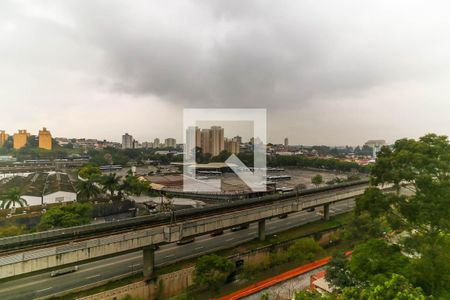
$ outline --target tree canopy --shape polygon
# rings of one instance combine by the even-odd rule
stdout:
[[[383,203],[376,210],[372,207],[365,207],[369,211],[376,214],[387,213],[394,219],[400,219],[402,223],[407,229],[436,234],[443,231],[449,232],[450,226],[450,145],[447,137],[429,134],[417,140],[409,139],[403,139],[396,141],[392,149],[383,147],[377,157],[376,162],[372,170],[372,184],[393,184],[400,191],[402,186],[410,190],[411,195],[391,195],[383,197],[378,193],[371,191],[372,195],[367,195],[368,202]]]
[[[22,198],[21,190],[16,187],[14,187],[9,190],[8,190],[7,194],[3,196],[0,200],[1,203],[0,206],[3,209],[8,209],[11,207],[16,207],[14,206],[18,205],[21,207],[25,206],[28,202],[26,200]]]
[[[315,185],[317,187],[321,184],[323,183],[323,177],[319,174],[316,175],[311,178],[311,183]]]
[[[229,274],[233,271],[234,265],[229,259],[225,257],[213,254],[203,256],[197,259],[195,273],[195,281],[198,285],[203,286],[217,290],[219,289],[220,285],[224,283]]]
[[[75,203],[66,205],[50,208],[47,212],[42,215],[40,222],[38,225],[39,230],[47,230],[56,228],[60,228],[69,227],[87,224],[91,221],[92,213],[92,206],[87,203]]]
[[[344,289],[340,299],[355,300],[425,300],[426,297],[420,288],[415,287],[403,276],[396,274],[392,274],[388,280],[380,283],[372,284],[365,288],[353,287]]]
[[[379,153],[376,161],[372,168],[371,179],[373,186],[367,189],[362,197],[357,198],[354,216],[346,230],[346,238],[360,244],[356,246],[351,261],[340,261],[331,264],[330,275],[332,283],[341,288],[353,286],[360,296],[351,299],[386,299],[374,296],[377,290],[386,289],[385,283],[389,282],[393,286],[397,286],[400,281],[406,287],[412,286],[421,287],[420,293],[445,298],[450,298],[450,236],[449,232],[450,212],[450,149],[448,137],[429,134],[417,140],[403,139],[396,141],[392,148],[383,147]],[[416,299],[401,294],[386,294],[393,299]],[[382,192],[379,185],[393,185],[394,192]],[[360,293],[361,287],[367,289],[364,295]],[[412,294],[416,293],[418,289],[412,288]],[[404,280],[409,284],[405,285]]]

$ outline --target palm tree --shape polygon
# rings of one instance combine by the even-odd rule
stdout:
[[[111,195],[111,199],[115,197],[114,196],[115,192],[119,190],[120,181],[121,177],[116,175],[116,173],[110,173],[110,174],[102,176],[101,181],[103,188],[103,192],[107,192],[109,191]]]
[[[0,207],[3,209],[15,208],[17,203],[20,207],[27,205],[27,201],[23,198],[22,199],[21,191],[19,188],[15,187],[9,190],[6,195],[1,199],[1,203]]]
[[[144,180],[141,180],[135,176],[131,175],[127,175],[122,182],[119,187],[119,194],[122,195],[122,193],[126,195],[134,195],[139,196],[144,192],[148,190],[149,186],[149,182]]]
[[[97,183],[96,178],[98,177],[90,175],[87,179],[81,180],[77,183],[78,194],[80,197],[85,199],[89,201],[92,197],[96,197],[100,194],[100,190],[98,186],[95,184]]]

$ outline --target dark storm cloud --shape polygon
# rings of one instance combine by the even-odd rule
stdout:
[[[129,3],[106,1],[89,5],[75,3],[70,9],[80,29],[86,36],[87,40],[104,53],[109,74],[114,82],[113,87],[119,91],[132,94],[151,94],[186,105],[195,106],[219,106],[280,107],[280,104],[289,106],[334,93],[354,93],[381,84],[391,76],[384,71],[383,61],[378,61],[369,48],[373,45],[360,36],[357,28],[351,28],[354,24],[345,21],[346,15],[325,19],[320,10],[320,5],[296,2],[238,1],[182,1],[178,6],[163,4],[159,2],[138,2],[130,8]]]

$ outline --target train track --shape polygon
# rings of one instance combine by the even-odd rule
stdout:
[[[20,242],[5,244],[1,244],[5,239],[0,239],[0,256],[5,256],[18,253],[19,252],[32,251],[50,247],[56,247],[66,245],[70,240],[70,243],[77,243],[96,238],[101,238],[119,234],[125,234],[137,230],[142,230],[170,224],[176,224],[185,221],[193,220],[246,210],[270,205],[276,202],[291,200],[298,195],[295,192],[287,194],[283,197],[273,197],[263,200],[251,199],[251,202],[243,200],[232,203],[228,205],[218,205],[207,208],[199,209],[190,209],[177,211],[173,214],[169,213],[160,214],[149,217],[147,221],[145,219],[135,224],[124,224],[124,228],[114,226],[119,224],[110,224],[111,228],[103,228],[101,232],[97,231],[87,232],[77,232],[70,234],[64,234],[64,230],[61,230],[62,234],[47,240],[43,239],[37,239],[29,241]],[[308,195],[327,193],[331,191],[338,191],[352,187],[367,185],[366,181],[354,184],[342,186],[333,189],[317,190],[315,193],[299,194],[300,199]],[[71,231],[70,227],[67,231]],[[76,236],[79,234],[83,236]]]
[[[68,240],[72,243],[77,243],[89,240],[93,238],[98,238],[98,239],[109,236],[119,234],[125,234],[131,232],[135,230],[143,230],[165,225],[171,224],[170,220],[169,222],[165,222],[153,223],[150,225],[144,225],[136,226],[129,228],[121,230],[113,230],[99,234],[94,234],[85,236],[81,238],[75,238],[68,237],[64,238],[57,242],[45,242],[38,245],[25,248],[18,246],[13,247],[6,250],[0,250],[0,256],[5,256],[14,254],[18,252],[32,251],[50,247],[56,247],[66,245]],[[185,217],[176,218],[172,223],[175,224],[185,221],[194,220],[218,215],[222,215],[226,213],[231,213],[244,210],[241,208],[234,208],[221,212],[207,213],[200,215],[195,216]],[[270,202],[265,202],[267,203],[249,205],[245,210],[252,209],[257,207],[261,207],[273,204],[275,201]],[[282,200],[287,201],[288,199]]]

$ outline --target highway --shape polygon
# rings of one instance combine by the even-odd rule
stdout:
[[[142,252],[141,251],[81,265],[77,272],[50,278],[50,272],[0,283],[0,299],[16,300],[27,299],[27,300],[50,296],[60,292],[69,291],[75,288],[101,281],[117,276],[142,270]],[[192,243],[180,246],[175,244],[163,245],[155,254],[156,266],[164,266],[180,260],[198,256],[218,250],[232,247],[257,238],[257,224],[252,224],[248,229],[232,232],[228,230],[219,236],[213,237],[206,235],[199,237]],[[322,215],[317,210],[313,212],[304,211],[290,215],[284,219],[274,219],[266,221],[266,234],[271,235],[311,222],[321,219]],[[329,212],[333,215],[351,210],[354,206],[354,201],[348,200],[331,205]]]

